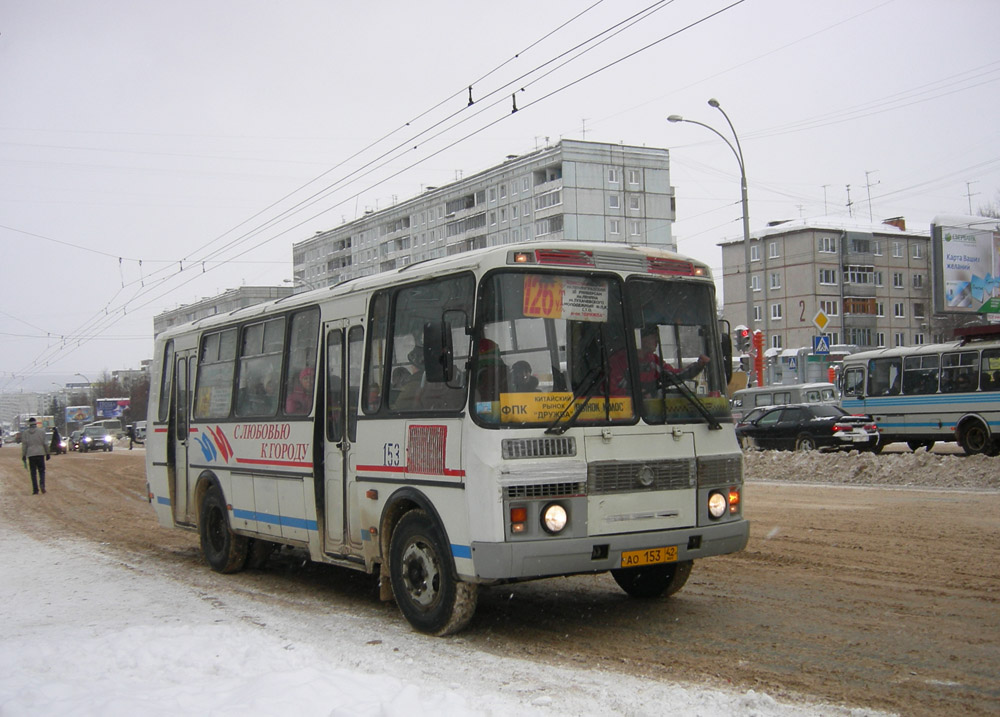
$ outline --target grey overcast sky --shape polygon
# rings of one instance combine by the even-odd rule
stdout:
[[[449,0],[354,2],[331,0],[0,0],[0,390],[49,390],[79,372],[94,380],[105,371],[136,367],[152,354],[152,316],[164,310],[241,285],[279,284],[291,276],[291,243],[397,201],[564,137],[669,148],[677,203],[676,237],[680,251],[706,261],[721,274],[719,242],[741,236],[738,165],[730,149],[706,129],[665,121],[675,113],[727,130],[723,116],[705,102],[717,97],[738,130],[747,166],[752,231],[783,217],[848,216],[848,184],[854,218],[905,216],[910,229],[926,230],[936,213],[964,214],[1000,199],[1000,3],[995,0],[579,0],[480,2]],[[470,83],[476,104],[466,107]]]

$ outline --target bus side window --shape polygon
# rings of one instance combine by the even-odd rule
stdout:
[[[864,370],[860,368],[850,368],[844,373],[843,386],[843,395],[846,397],[860,397],[864,395]]]
[[[1000,391],[1000,349],[986,349],[982,351],[980,386],[983,391]]]

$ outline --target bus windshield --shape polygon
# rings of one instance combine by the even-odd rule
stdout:
[[[616,276],[504,272],[494,274],[484,282],[473,368],[471,406],[475,417],[485,425],[562,427],[636,422],[640,419],[650,423],[704,422],[708,417],[728,415],[710,286],[662,279],[631,279],[623,284]]]

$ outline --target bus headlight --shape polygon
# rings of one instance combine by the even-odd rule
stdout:
[[[727,498],[722,492],[714,491],[708,496],[708,510],[711,517],[715,519],[721,518],[727,512],[729,507]]]
[[[568,515],[566,510],[561,504],[555,503],[551,503],[546,505],[542,512],[541,517],[542,526],[547,533],[554,534],[558,534],[565,528],[568,522]]]

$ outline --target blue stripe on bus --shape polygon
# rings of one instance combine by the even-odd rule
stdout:
[[[158,496],[156,499],[158,504],[171,506],[171,502],[169,498],[170,497]]]
[[[471,546],[451,544],[451,549],[452,553],[455,558],[464,558],[471,559],[472,555],[471,550]]]
[[[262,513],[246,510],[234,509],[233,514],[235,518],[261,522],[311,531],[318,531],[318,525],[316,521],[312,520]]]

